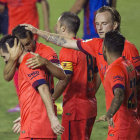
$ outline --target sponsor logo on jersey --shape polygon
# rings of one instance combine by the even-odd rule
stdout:
[[[39,71],[35,71],[29,74],[28,75],[27,73],[28,77],[30,77],[30,81],[31,80],[35,77],[39,75]]]

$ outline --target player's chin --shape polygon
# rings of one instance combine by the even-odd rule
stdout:
[[[104,33],[99,33],[99,37],[103,39],[104,39],[105,35]]]

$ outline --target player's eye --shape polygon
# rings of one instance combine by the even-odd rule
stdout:
[[[32,43],[30,42],[28,42],[24,45],[27,46],[28,46]]]

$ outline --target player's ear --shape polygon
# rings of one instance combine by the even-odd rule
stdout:
[[[114,22],[113,29],[114,30],[116,30],[119,25],[118,22]]]
[[[65,32],[66,28],[66,26],[62,26],[61,29],[62,32]]]

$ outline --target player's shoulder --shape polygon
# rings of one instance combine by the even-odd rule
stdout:
[[[55,50],[51,47],[45,44],[36,42],[36,47],[41,51],[46,51],[55,52]]]
[[[127,40],[125,40],[125,47],[129,47],[136,48],[136,46],[134,44]]]
[[[62,48],[59,53],[59,57],[60,61],[65,61],[63,60],[67,61],[71,61],[76,60],[79,55],[78,56],[79,51],[71,49],[63,48]]]
[[[90,39],[82,40],[82,42],[87,42],[96,43],[94,42],[98,43],[102,43],[103,41],[103,39],[99,38],[94,38]]]

